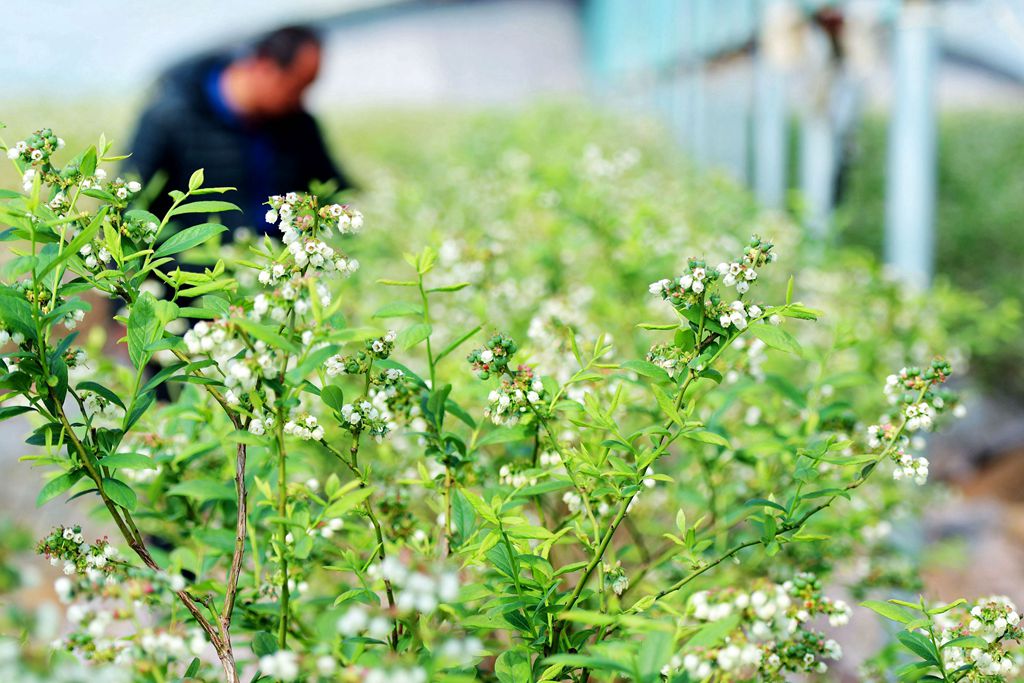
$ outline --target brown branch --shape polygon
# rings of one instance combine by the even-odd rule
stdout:
[[[245,444],[239,443],[236,450],[235,473],[235,483],[238,509],[236,523],[235,544],[231,567],[228,575],[224,605],[220,619],[220,625],[223,638],[229,641],[229,632],[238,586],[239,577],[242,569],[244,550],[247,531],[247,495],[245,479],[247,448]]]
[[[156,572],[164,572],[151,555],[129,512],[124,509],[123,516],[116,503],[112,501],[102,487],[102,478],[94,466],[84,445],[74,432],[61,403],[51,391],[51,396],[57,409],[58,416],[90,477],[96,485],[100,496],[127,543],[147,567]],[[235,683],[239,680],[235,668],[230,642],[225,643],[216,629],[202,613],[192,596],[183,590],[175,593],[178,598],[208,636],[215,648],[221,661],[230,683]]]

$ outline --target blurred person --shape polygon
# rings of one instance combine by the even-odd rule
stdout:
[[[264,233],[269,227],[264,220],[268,195],[307,190],[314,180],[340,190],[353,186],[330,156],[315,119],[303,106],[302,96],[318,75],[322,49],[319,37],[309,28],[294,26],[275,30],[239,50],[209,53],[186,60],[166,71],[158,81],[153,98],[141,116],[124,170],[140,174],[143,180],[159,187],[146,189],[153,198],[150,209],[159,216],[171,206],[166,192],[186,189],[189,178],[196,169],[204,168],[205,186],[226,186],[238,188],[226,198],[240,206],[242,211],[219,214],[228,228],[250,227]]]

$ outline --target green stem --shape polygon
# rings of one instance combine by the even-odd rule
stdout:
[[[278,489],[277,512],[282,521],[280,522],[279,541],[280,545],[279,556],[282,576],[278,641],[280,649],[286,649],[287,645],[290,593],[288,582],[287,540],[288,526],[284,521],[287,514],[287,476],[286,455],[283,436],[283,411],[279,411],[276,429],[276,437],[278,461]]]
[[[762,544],[762,540],[758,539],[739,543],[712,562],[694,571],[654,596],[656,601],[679,590],[696,578],[744,549]],[[824,502],[810,509],[795,521],[780,526],[773,536],[772,541],[783,534],[799,530],[813,517],[822,511],[828,508],[838,499],[845,496],[841,494],[834,494]],[[878,463],[889,457],[906,427],[906,418],[904,418],[900,426],[890,438],[886,446],[874,462]],[[869,479],[875,468],[843,487],[844,494],[857,489]],[[923,389],[917,400],[919,402],[924,395]],[[635,610],[633,606],[627,612]]]
[[[325,440],[321,440],[321,444],[351,471],[359,482],[360,489],[369,486],[365,476],[358,467],[359,435],[354,435],[348,458],[332,446]],[[382,527],[376,515],[370,499],[368,497],[364,502],[363,507],[374,531],[377,544],[376,554],[379,561],[383,562],[387,556]],[[386,597],[390,611],[395,611],[395,601],[393,587],[389,579],[384,579]],[[390,640],[391,649],[397,652],[399,634],[398,623],[396,619]]]

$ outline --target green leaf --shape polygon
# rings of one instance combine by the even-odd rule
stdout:
[[[147,363],[151,355],[145,348],[159,337],[162,327],[156,313],[156,299],[150,292],[143,292],[132,307],[129,315],[126,334],[129,354],[134,366],[139,369],[143,368]]]
[[[497,525],[499,521],[492,508],[484,502],[482,498],[468,489],[463,488],[459,489],[476,512],[485,520],[493,524]]]
[[[47,482],[39,494],[36,502],[37,506],[41,506],[68,490],[83,476],[84,470],[78,469],[61,475]]]
[[[248,334],[256,339],[264,342],[271,346],[286,350],[292,353],[297,353],[299,350],[295,344],[278,333],[273,327],[260,324],[252,320],[244,318],[232,319],[232,322],[243,330]]]
[[[676,518],[675,519],[677,528],[681,533],[685,533],[687,529],[686,515],[684,510],[680,508],[677,512]]]
[[[95,393],[123,409],[127,409],[120,398],[112,391],[108,388],[93,381],[83,381],[78,384],[77,388],[79,392],[88,391]]]
[[[904,609],[890,603],[881,601],[870,600],[860,603],[860,605],[869,609],[888,619],[905,624],[913,620],[915,616],[909,613]]]
[[[442,292],[454,292],[459,291],[472,285],[468,282],[461,282],[455,284],[438,286],[425,290],[429,293]]]
[[[79,163],[79,169],[84,176],[92,176],[96,170],[98,158],[95,146],[90,146],[82,156],[81,160]]]
[[[62,249],[60,255],[51,261],[38,273],[37,277],[41,279],[52,270],[65,261],[73,256],[77,255],[82,247],[93,239],[102,225],[109,207],[103,205],[87,226],[66,245]]]
[[[110,478],[101,479],[103,492],[113,501],[130,512],[135,510],[137,505],[137,497],[134,491],[126,484],[118,479]]]
[[[419,304],[411,302],[397,301],[386,305],[377,310],[372,316],[376,318],[384,318],[410,316],[415,317],[423,317],[423,309]]]
[[[802,354],[802,348],[795,338],[779,326],[768,324],[754,324],[748,328],[753,335],[770,347],[786,352],[792,353],[798,356]]]
[[[235,499],[235,493],[232,487],[223,483],[207,479],[196,479],[179,482],[167,490],[167,495],[176,495],[191,498],[203,502],[218,500],[230,501]]]
[[[639,375],[653,379],[660,382],[668,382],[672,380],[664,369],[650,362],[641,360],[630,360],[623,363],[621,367],[625,369],[631,370]]]
[[[954,608],[967,603],[966,599],[960,598],[950,603],[927,610],[928,615],[935,615],[942,614]]]
[[[192,659],[188,667],[184,673],[183,678],[185,679],[194,678],[198,675],[201,665],[201,660],[197,657]]]
[[[951,647],[966,648],[980,648],[985,649],[988,647],[989,643],[982,638],[975,636],[962,636],[946,642],[941,645],[942,650],[943,649]]]
[[[502,653],[495,662],[494,673],[500,683],[524,683],[533,680],[532,667],[530,661],[529,653],[524,648],[515,648]]]
[[[524,425],[517,425],[513,427],[500,427],[492,430],[486,434],[476,442],[476,447],[519,441],[528,438],[532,435],[532,430]]]
[[[205,242],[214,236],[228,230],[225,225],[211,223],[206,223],[190,227],[175,233],[162,243],[154,254],[153,259],[166,257],[187,250]]]
[[[334,518],[339,517],[354,509],[370,496],[375,489],[372,487],[362,487],[343,495],[331,504],[324,512],[324,516]]]
[[[481,324],[476,326],[453,341],[436,355],[434,359],[435,364],[452,352],[456,350],[460,346],[478,333],[482,328]]]
[[[200,188],[204,181],[204,169],[200,168],[192,173],[188,183],[188,188],[190,192],[192,192]]]
[[[156,467],[156,462],[151,458],[142,454],[125,452],[126,453],[116,453],[105,456],[98,462],[104,467],[115,469],[150,469]]]
[[[19,405],[7,406],[0,407],[0,421],[28,412],[32,412],[33,408],[29,406]]]
[[[476,517],[472,507],[466,498],[458,488],[452,493],[452,521],[456,530],[464,541],[471,536],[476,527]]]
[[[673,639],[672,634],[660,631],[646,634],[643,639],[643,645],[640,649],[638,660],[639,672],[643,681],[661,681],[660,671],[671,656],[672,652]]]
[[[37,336],[32,306],[25,298],[24,294],[10,287],[0,285],[0,320],[8,331],[23,333],[27,339],[34,340]]]
[[[204,201],[198,201],[180,205],[168,213],[171,217],[184,214],[196,214],[194,213],[209,214],[230,211],[240,211],[241,209],[233,203],[217,200],[208,200]]]
[[[786,508],[776,502],[762,498],[755,498],[750,500],[746,501],[745,506],[756,506],[769,507],[780,510],[785,513],[786,512]]]
[[[596,670],[618,672],[632,676],[635,672],[624,664],[613,659],[591,655],[577,654],[556,654],[545,659],[544,663],[560,664],[573,668],[586,668]],[[526,678],[521,681],[531,681],[531,678]]]
[[[897,634],[897,638],[906,648],[919,656],[923,660],[938,666],[940,665],[940,658],[933,643],[921,633],[904,631]]]
[[[694,430],[692,431],[683,431],[680,435],[685,438],[704,443],[720,446],[724,448],[731,448],[729,441],[717,433],[706,430]]]
[[[344,404],[344,394],[342,389],[336,385],[331,384],[323,387],[320,394],[324,403],[335,411],[340,411]]]
[[[651,388],[662,411],[674,422],[682,427],[683,421],[673,400],[657,385],[651,385]]]
[[[272,635],[265,631],[259,631],[253,635],[251,642],[251,649],[256,656],[261,657],[275,653],[278,649],[278,640]]]
[[[420,343],[428,338],[432,332],[432,326],[426,323],[417,323],[405,329],[397,335],[396,344],[399,348],[406,350]]]
[[[700,628],[687,643],[687,646],[691,648],[702,647],[710,647],[716,645],[724,640],[726,636],[732,632],[739,624],[739,615],[734,614],[721,620],[710,622]]]

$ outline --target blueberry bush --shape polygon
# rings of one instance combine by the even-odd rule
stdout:
[[[857,254],[821,254],[785,219],[763,213],[723,181],[677,167],[639,130],[638,145],[604,150],[582,141],[603,136],[600,123],[587,120],[550,145],[537,138],[546,127],[526,117],[530,133],[486,120],[466,128],[448,150],[370,169],[374,189],[351,204],[291,187],[267,199],[266,228],[226,233],[216,216],[234,209],[230,188],[206,187],[199,169],[162,217],[140,206],[140,184],[115,176],[118,158],[105,138],[74,156],[48,128],[4,146],[22,184],[0,192],[0,223],[9,253],[0,287],[3,398],[0,416],[30,423],[27,462],[42,471],[39,505],[76,497],[95,502],[101,516],[69,520],[38,541],[37,550],[59,573],[54,586],[70,625],[42,655],[23,616],[20,639],[1,641],[0,668],[16,680],[432,681],[777,681],[805,675],[826,680],[842,652],[835,635],[859,608],[899,623],[898,652],[864,675],[882,680],[1010,680],[1017,672],[1018,612],[1006,598],[980,596],[946,605],[901,599],[921,588],[916,569],[890,536],[930,496],[924,436],[964,407],[946,382],[978,350],[1012,332],[1013,321],[952,290],[914,293]],[[88,311],[101,322],[80,338],[77,329]],[[834,595],[840,590],[864,604],[855,608]],[[107,332],[121,353],[103,352]]]

